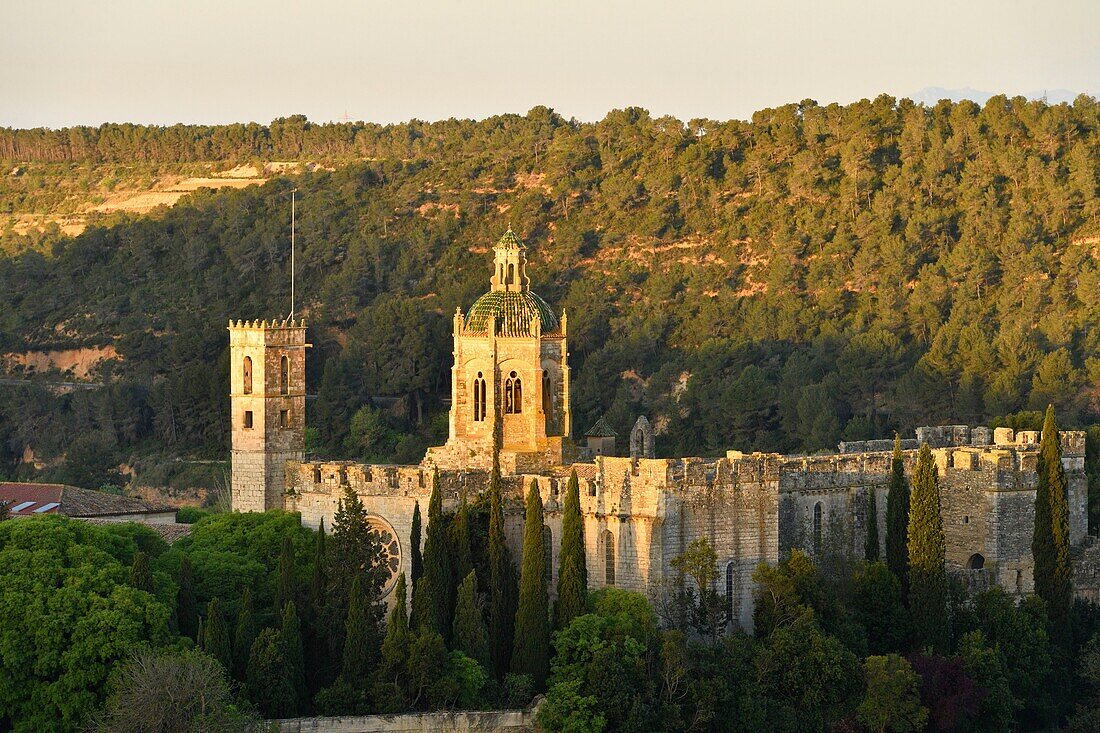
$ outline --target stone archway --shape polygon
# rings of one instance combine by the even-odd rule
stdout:
[[[985,559],[981,554],[975,553],[967,560],[967,569],[972,570],[980,570],[984,568]]]

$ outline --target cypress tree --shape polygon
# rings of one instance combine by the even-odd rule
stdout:
[[[325,550],[325,538],[324,521],[322,517],[316,537],[313,559],[310,593],[315,614],[319,617],[324,606],[325,592],[327,582],[325,570],[326,561]]]
[[[283,609],[280,635],[286,667],[286,674],[295,692],[295,698],[294,713],[301,711],[307,701],[307,692],[305,676],[304,652],[299,619],[294,601],[289,601]]]
[[[293,547],[289,535],[283,538],[278,564],[278,584],[275,602],[275,615],[277,623],[281,623],[282,613],[288,603],[294,601],[296,596]]]
[[[453,610],[449,599],[452,586],[450,579],[449,531],[442,509],[442,500],[437,470],[433,479],[433,487],[428,510],[428,522],[425,545],[425,558],[424,575],[421,581],[422,588],[417,588],[416,593],[420,594],[415,600],[418,630],[427,627],[440,634],[445,640],[449,638]]]
[[[451,524],[452,546],[451,559],[452,557],[451,579],[453,583],[461,584],[463,580],[473,569],[472,555],[470,542],[469,515],[468,506],[464,498]]]
[[[865,559],[868,561],[877,561],[879,558],[879,542],[876,487],[870,487],[868,491],[867,512],[867,534],[865,544]]]
[[[916,639],[924,646],[931,647],[941,653],[945,651],[948,639],[948,628],[945,565],[945,538],[943,532],[937,467],[927,445],[922,445],[914,471],[908,533],[910,607]]]
[[[526,501],[525,528],[519,592],[519,602],[515,623],[515,639],[512,661],[512,671],[531,676],[536,689],[543,689],[549,668],[549,639],[547,585],[544,563],[543,526],[543,507],[536,480],[532,479]]]
[[[1060,624],[1065,620],[1070,609],[1072,598],[1071,564],[1069,555],[1068,484],[1063,465],[1060,438],[1052,405],[1047,407],[1037,464],[1038,482],[1036,491],[1032,548],[1034,560],[1034,585],[1036,594],[1045,600],[1056,632],[1061,631]]]
[[[224,617],[219,599],[215,597],[209,601],[205,620],[203,650],[222,664],[227,673],[233,670],[233,656],[227,623]]]
[[[908,532],[910,504],[910,490],[905,475],[903,458],[900,445],[900,438],[896,434],[891,465],[891,473],[887,501],[886,530],[886,561],[889,568],[902,583],[903,588],[908,588],[908,573],[909,569],[907,540]]]
[[[136,589],[144,591],[151,594],[155,592],[152,573],[149,562],[148,554],[138,550],[135,555],[131,569],[130,581],[130,585]]]
[[[421,514],[418,500],[414,505],[410,541],[410,547],[411,551],[410,566],[411,572],[409,582],[412,588],[415,589],[423,573],[422,539]]]
[[[557,601],[555,609],[557,628],[564,629],[575,617],[585,614],[587,610],[587,576],[582,517],[579,504],[579,482],[575,468],[571,473],[564,500],[563,506]]]
[[[178,589],[176,603],[176,613],[181,635],[189,637],[201,644],[201,637],[198,633],[199,616],[196,597],[194,591],[192,566],[188,556],[184,555],[181,559],[178,581]]]
[[[308,615],[304,633],[309,642],[305,644],[306,660],[306,674],[311,694],[315,693],[329,681],[333,673],[333,663],[327,652],[330,647],[326,594],[327,590],[325,535],[323,517],[316,535],[312,561],[309,603],[305,610]]]
[[[294,713],[295,690],[290,680],[280,633],[273,629],[264,629],[258,635],[250,651],[247,680],[245,687],[247,696],[259,709],[265,717],[274,718],[291,717]]]
[[[478,595],[476,574],[472,569],[465,577],[458,589],[453,631],[453,649],[462,652],[482,665],[487,671],[490,666],[488,631],[478,603]]]
[[[239,680],[244,681],[247,677],[247,667],[252,646],[259,631],[255,620],[251,589],[247,586],[242,593],[234,635],[233,643],[234,665],[234,676]]]
[[[407,589],[405,575],[400,573],[395,589],[395,604],[388,617],[386,631],[382,646],[382,674],[385,681],[400,687],[400,679],[404,671],[409,651],[410,635],[407,613]]]
[[[510,665],[515,615],[511,590],[512,578],[511,562],[505,542],[503,511],[502,482],[499,460],[499,436],[495,444],[490,486],[489,550],[490,576],[490,652],[494,674],[501,680],[507,672]]]
[[[363,682],[368,676],[371,653],[369,646],[370,633],[368,627],[367,601],[361,590],[360,578],[357,576],[352,580],[345,631],[345,639],[342,657],[342,675],[348,683]]]
[[[200,616],[197,622],[197,626],[196,647],[201,651],[205,651],[205,640],[204,619]]]

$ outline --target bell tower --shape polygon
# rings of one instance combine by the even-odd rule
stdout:
[[[304,461],[305,385],[305,350],[310,346],[305,341],[305,321],[289,319],[281,321],[229,321],[231,361],[230,368],[231,430],[232,456],[231,500],[233,511],[263,511],[283,508],[285,465],[287,460]]]

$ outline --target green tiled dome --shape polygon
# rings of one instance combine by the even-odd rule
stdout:
[[[534,333],[534,322],[537,317],[541,322],[541,329],[544,334],[558,330],[558,322],[551,307],[538,295],[530,291],[520,292],[490,291],[479,297],[470,308],[465,323],[467,329],[474,332],[487,332],[490,317],[495,316],[499,334],[507,335],[527,335]]]

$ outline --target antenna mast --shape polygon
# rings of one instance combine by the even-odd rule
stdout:
[[[296,213],[296,196],[297,188],[291,190],[292,198],[292,217],[291,240],[291,300],[290,319],[293,320],[295,311],[295,235]]]

